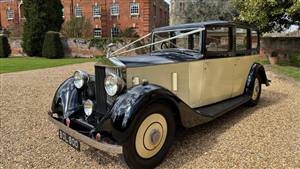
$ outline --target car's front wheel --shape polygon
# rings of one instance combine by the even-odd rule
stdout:
[[[160,104],[153,104],[143,111],[139,112],[141,116],[137,120],[134,131],[128,140],[123,146],[123,151],[125,160],[130,168],[141,168],[145,169],[149,168],[153,168],[159,164],[163,160],[167,153],[172,143],[175,133],[175,120],[172,111],[167,106]]]
[[[253,88],[250,100],[247,103],[248,106],[255,106],[258,104],[260,97],[261,93],[261,89],[262,83],[261,85],[261,80],[260,76],[257,76],[255,79]]]

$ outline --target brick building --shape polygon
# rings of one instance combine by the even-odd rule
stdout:
[[[169,25],[169,4],[162,0],[62,0],[64,15],[65,20],[69,20],[72,16],[77,17],[84,17],[90,21],[94,28],[94,36],[99,37],[103,36],[108,37],[116,35],[122,30],[133,27],[140,36],[147,34],[154,28]],[[22,16],[22,0],[0,0],[0,26],[3,28],[9,28],[15,24],[20,24],[24,19]]]
[[[16,25],[16,26],[22,22],[24,18],[23,19],[22,11],[22,7],[23,1],[21,0],[0,0],[0,28],[10,28]]]

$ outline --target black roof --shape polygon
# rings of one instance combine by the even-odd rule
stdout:
[[[204,28],[208,26],[219,26],[226,25],[230,26],[239,25],[246,27],[246,25],[234,23],[235,22],[223,21],[207,21],[209,22],[204,22],[192,23],[182,24],[169,26],[157,28],[153,30],[153,32],[160,31],[168,31],[178,29],[191,29]],[[247,27],[249,27],[248,25]]]

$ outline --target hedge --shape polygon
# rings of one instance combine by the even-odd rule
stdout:
[[[45,39],[43,44],[42,55],[43,57],[52,58],[52,59],[57,58],[63,58],[64,56],[64,48],[60,38],[60,34],[57,32],[50,31],[46,33]]]
[[[6,58],[11,54],[11,50],[10,46],[8,42],[8,38],[5,36],[0,36],[0,58]]]

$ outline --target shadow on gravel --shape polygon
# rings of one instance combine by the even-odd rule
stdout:
[[[263,107],[268,107],[272,105],[277,104],[284,101],[287,97],[287,95],[279,92],[268,91],[265,95],[263,93],[258,105],[255,107],[250,107],[242,106],[208,123],[189,129],[181,129],[177,132],[175,140],[173,145],[168,156],[165,161],[159,168],[168,168],[171,166],[177,168],[181,167],[183,164],[198,158],[207,152],[211,150],[218,141],[218,136],[225,132],[240,121],[254,113],[260,113],[256,111]]]
[[[263,94],[261,99],[259,103],[256,107],[248,107],[242,106],[224,115],[213,121],[206,124],[202,125],[189,129],[181,129],[177,132],[175,140],[168,156],[159,168],[168,168],[171,166],[177,168],[181,166],[189,161],[192,161],[212,149],[217,142],[218,136],[236,124],[240,121],[252,114],[257,113],[257,110],[263,107],[267,107],[284,101],[287,97],[287,95],[278,92],[268,91],[265,95]],[[83,151],[85,154],[93,160],[96,160],[98,164],[102,167],[106,167],[118,165],[120,167],[124,168],[128,168],[122,156],[113,156],[107,153],[97,150],[93,148],[89,148]]]

